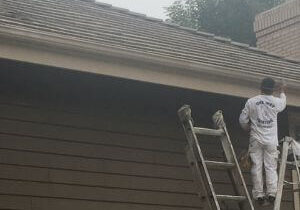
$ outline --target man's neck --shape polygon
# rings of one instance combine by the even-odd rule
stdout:
[[[263,92],[261,92],[261,95],[272,96],[274,94],[267,94]]]

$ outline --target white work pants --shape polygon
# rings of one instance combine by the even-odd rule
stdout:
[[[257,141],[251,138],[249,149],[250,155],[252,162],[252,166],[251,171],[253,187],[252,193],[254,199],[265,196],[263,185],[263,166],[264,164],[266,179],[266,194],[274,196],[276,195],[278,178],[277,171],[277,165],[278,153],[276,145],[263,145]]]

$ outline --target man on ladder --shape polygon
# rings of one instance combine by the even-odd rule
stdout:
[[[250,140],[249,151],[252,162],[252,166],[251,171],[253,187],[252,193],[254,199],[258,201],[259,204],[264,205],[266,200],[273,204],[276,196],[278,176],[277,173],[277,163],[278,153],[277,148],[278,144],[277,123],[277,114],[285,109],[286,105],[286,97],[284,91],[284,85],[280,83],[280,97],[274,97],[273,95],[275,88],[275,81],[270,78],[264,78],[261,83],[261,94],[250,99],[246,102],[245,107],[242,111],[239,120],[242,128],[247,131],[250,131]],[[263,165],[264,165],[266,177],[266,193],[264,192],[263,185]]]

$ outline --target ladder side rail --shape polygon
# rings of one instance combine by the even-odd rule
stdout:
[[[245,209],[249,209],[254,210],[254,206],[253,206],[251,197],[247,189],[247,186],[245,180],[244,180],[242,172],[239,166],[238,160],[235,154],[234,149],[227,130],[226,126],[223,127],[225,134],[221,139],[227,161],[233,163],[237,166],[231,170],[229,170],[230,178],[231,178],[233,183],[234,183],[234,189],[239,195],[243,195],[247,197],[248,202],[243,202],[239,204],[240,208],[244,210]]]
[[[297,173],[298,179],[298,187],[300,184],[300,177],[299,164],[296,156],[296,152],[294,147],[292,147],[293,156],[294,160]]]
[[[193,124],[191,120],[188,120],[187,122],[183,124],[187,139],[188,139],[188,143],[190,148],[192,148],[191,152],[192,150],[193,156],[195,157],[194,162],[197,162],[197,165],[195,165],[197,172],[199,169],[200,174],[204,174],[207,181],[207,182],[202,181],[205,183],[204,186],[206,190],[208,195],[208,199],[212,199],[211,203],[213,203],[212,210],[220,210],[220,207],[218,202],[217,201],[216,193],[215,193],[214,189],[208,170],[206,166],[204,157],[202,152],[196,135],[195,134],[193,128],[194,130]],[[199,159],[200,165],[198,162]]]
[[[287,137],[285,137],[285,139],[283,143],[283,147],[282,151],[280,167],[278,180],[278,184],[277,193],[274,205],[274,210],[280,210],[282,196],[283,190],[284,180],[286,168],[286,164],[287,160],[288,152],[290,145],[290,141],[287,140]]]
[[[216,204],[216,209],[221,209],[215,192],[211,178],[207,167],[205,161],[203,154],[201,150],[200,145],[198,141],[197,137],[194,132],[192,132],[195,142],[196,150],[198,155],[199,155],[201,163],[202,168],[206,176],[210,190],[211,191],[214,202],[215,206]],[[193,126],[192,129],[193,131]]]
[[[300,207],[299,202],[299,195],[300,183],[300,179],[299,164],[298,160],[297,160],[295,148],[296,147],[292,146],[292,149],[294,160],[295,165],[296,169],[296,173],[292,172],[293,179],[294,183],[296,179],[297,179],[296,183],[293,186],[293,190],[297,190],[295,191],[294,192],[294,201],[295,209],[298,209],[299,210]]]
[[[220,207],[211,181],[210,176],[208,173],[208,170],[204,161],[205,161],[201,151],[200,146],[195,133],[194,128],[193,121],[191,115],[191,110],[189,105],[183,105],[178,111],[178,116],[183,126],[186,137],[188,141],[188,145],[190,148],[191,154],[193,154],[194,155],[188,157],[191,157],[195,163],[193,167],[197,174],[199,173],[199,177],[203,177],[205,178],[201,180],[200,185],[204,184],[203,185],[203,189],[206,191],[207,197],[207,201],[209,201],[211,209],[209,210],[220,210]],[[196,181],[198,177],[195,177],[194,177],[194,179],[196,178]]]
[[[207,190],[205,190],[207,187],[204,180],[207,178],[203,177],[204,174],[201,171],[198,161],[194,161],[197,160],[196,156],[192,148],[188,145],[187,146],[185,150],[186,150],[186,155],[189,165],[192,170],[192,173],[198,196],[199,196],[202,202],[204,210],[211,210],[213,209],[211,203],[211,196],[209,195]]]
[[[188,160],[193,164],[190,164],[194,169],[196,173],[199,173],[198,180],[201,176],[201,182],[200,183],[206,191],[208,197],[207,201],[210,201],[213,210],[220,210],[220,206],[219,201],[226,200],[233,200],[238,201],[239,206],[241,210],[249,209],[254,210],[254,207],[241,171],[225,124],[223,118],[222,112],[218,111],[213,117],[214,123],[220,129],[210,129],[200,128],[194,127],[193,122],[191,115],[191,111],[190,106],[186,105],[178,110],[178,114],[184,128],[186,136],[188,140],[189,147]],[[227,162],[207,161],[205,160],[196,134],[212,135],[219,136],[220,138]],[[237,195],[216,195],[208,170],[208,167],[212,167],[222,167],[228,170],[232,182],[235,188],[234,188]],[[207,162],[208,166],[207,167],[206,163]]]
[[[294,200],[294,205],[295,209],[293,210],[300,210],[300,196],[299,194],[300,190],[299,192],[300,187],[299,189],[299,185],[298,183],[294,183],[293,186]],[[294,170],[293,169],[292,174],[293,182],[295,182],[295,179],[296,181],[299,177],[296,171]]]
[[[226,125],[222,112],[223,111],[217,111],[213,116],[213,120],[216,127],[224,130],[224,134],[226,134],[221,137],[221,140],[225,156],[228,162],[234,163],[236,167],[231,170],[229,170],[230,180],[231,178],[232,183],[234,183],[234,189],[237,194],[242,195],[246,197],[247,202],[245,202],[239,203],[239,207],[244,210],[249,209],[254,210],[254,207],[244,179],[243,176],[242,172],[239,166],[238,160],[235,154],[235,153]]]

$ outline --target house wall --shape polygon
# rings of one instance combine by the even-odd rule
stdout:
[[[257,41],[257,47],[271,53],[295,60],[300,61],[300,35],[299,37],[300,29],[300,0],[293,0],[285,3],[279,6],[268,11],[262,13],[256,16],[254,25],[254,29],[256,33]]]
[[[65,70],[4,60],[0,60],[0,209],[48,210],[83,210],[105,209],[110,210],[120,209],[141,210],[184,210],[201,209],[202,204],[195,190],[191,171],[188,167],[184,152],[186,141],[176,115],[177,108],[186,103],[192,105],[194,120],[198,126],[211,127],[211,114],[222,108],[235,147],[238,153],[247,147],[247,137],[238,127],[238,115],[246,99],[244,99],[162,86],[83,73],[77,73]],[[207,159],[218,160],[222,159],[222,153],[219,146],[213,139],[200,138]],[[226,174],[219,171],[213,177],[213,181],[219,193],[225,193],[231,189]],[[288,131],[286,112],[280,116],[280,136],[284,136]],[[285,193],[282,209],[293,209],[293,196]],[[250,188],[249,172],[245,172],[245,177]]]

